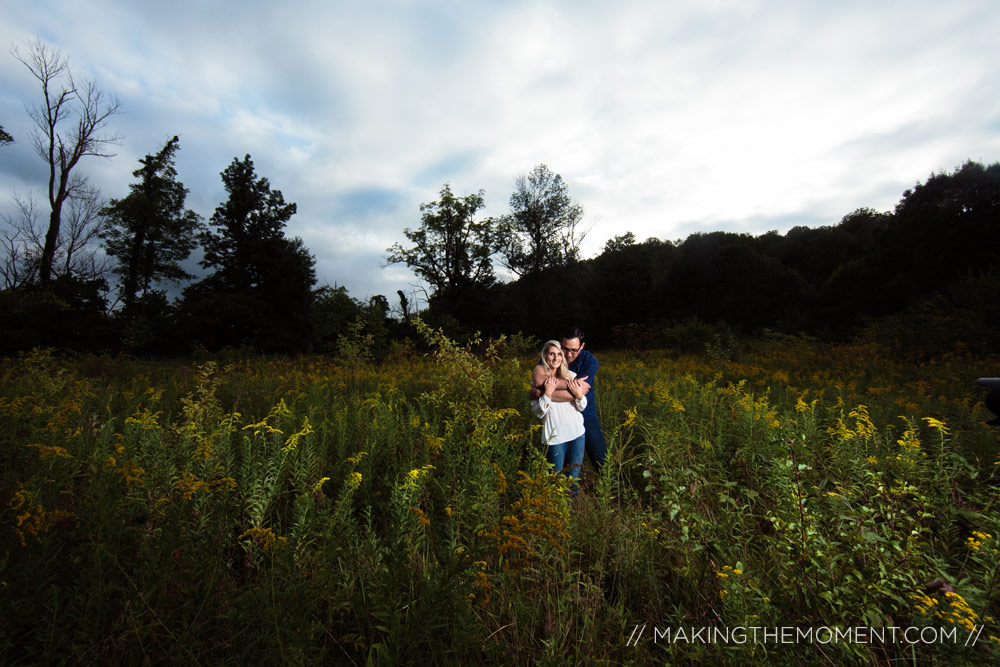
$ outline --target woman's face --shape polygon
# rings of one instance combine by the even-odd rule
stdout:
[[[563,359],[562,351],[554,345],[547,348],[544,354],[544,357],[549,367],[554,370],[559,368]]]

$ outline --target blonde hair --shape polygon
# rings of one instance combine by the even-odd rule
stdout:
[[[545,343],[541,349],[540,358],[540,362],[544,370],[547,377],[551,377],[553,373],[545,358],[545,354],[550,347],[556,347],[562,354],[561,346],[561,342],[557,340],[550,340]],[[565,380],[569,380],[574,377],[569,371],[564,354],[563,354],[560,366],[555,373],[557,378]]]

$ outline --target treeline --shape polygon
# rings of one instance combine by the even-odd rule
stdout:
[[[14,196],[16,212],[0,228],[0,354],[40,346],[94,350],[186,354],[199,347],[213,350],[242,344],[264,352],[327,349],[343,332],[385,329],[389,307],[382,296],[361,304],[337,287],[316,288],[315,260],[300,238],[287,238],[284,228],[297,209],[256,172],[250,156],[234,160],[221,174],[228,197],[207,221],[184,205],[189,190],[180,182],[173,162],[180,143],[176,135],[158,151],[142,157],[126,196],[105,202],[78,167],[86,158],[112,158],[111,147],[121,139],[106,129],[121,109],[121,102],[89,82],[73,76],[67,58],[38,38],[10,51],[40,84],[41,101],[26,108],[34,126],[28,140],[49,171],[45,210],[30,196]],[[200,277],[187,271],[193,251],[201,247]],[[170,302],[165,287],[186,285],[180,298]],[[0,127],[0,148],[15,139]]]
[[[723,350],[740,336],[768,332],[838,341],[856,338],[881,342],[916,355],[950,350],[958,343],[980,352],[1000,349],[1000,259],[1000,166],[968,162],[949,174],[936,174],[905,192],[892,213],[860,208],[828,228],[795,227],[785,234],[699,233],[677,242],[651,238],[641,242],[629,231],[611,239],[597,258],[581,258],[583,206],[573,201],[562,178],[543,164],[516,179],[508,214],[484,219],[485,193],[457,194],[445,183],[437,200],[420,206],[419,226],[401,230],[407,242],[387,248],[386,263],[405,263],[426,285],[427,302],[420,316],[456,337],[522,332],[544,338],[574,322],[589,332],[591,345]],[[0,227],[0,355],[40,346],[141,353],[188,354],[194,350],[246,346],[264,352],[332,352],[347,356],[387,351],[390,341],[411,337],[414,306],[399,289],[397,307],[381,294],[361,302],[337,286],[316,286],[315,260],[300,238],[286,236],[284,229],[297,207],[257,174],[250,156],[234,160],[221,174],[228,197],[207,221],[184,205],[188,192],[174,168],[178,137],[140,160],[127,196],[105,203],[77,167],[85,157],[109,158],[118,137],[104,130],[122,104],[87,82],[73,79],[66,59],[38,39],[12,52],[41,84],[43,100],[28,111],[36,129],[29,141],[50,172],[45,212],[30,198],[15,198],[17,212]],[[189,273],[189,258],[201,248],[200,276]],[[170,301],[166,286],[184,286],[180,297]],[[0,125],[0,148],[15,140]],[[513,279],[497,280],[498,267]]]
[[[759,236],[726,232],[697,233],[678,243],[651,238],[639,243],[630,232],[611,239],[597,258],[567,262],[513,282],[467,291],[461,298],[441,292],[431,303],[429,317],[449,321],[459,304],[464,327],[494,333],[521,331],[542,337],[560,329],[565,322],[581,323],[595,344],[619,347],[670,347],[691,350],[727,345],[740,336],[771,333],[840,341],[859,338],[882,343],[914,355],[946,352],[958,344],[983,352],[1000,348],[1000,164],[966,163],[951,173],[936,174],[905,192],[892,213],[859,208],[836,224],[817,228],[795,227],[783,235],[773,231]]]
[[[484,194],[457,196],[445,185],[438,200],[421,206],[421,227],[403,232],[413,246],[393,245],[386,260],[408,263],[429,286],[429,301],[420,316],[454,335],[523,333],[541,338],[573,321],[587,329],[592,345],[639,348],[665,347],[688,351],[727,348],[742,336],[763,334],[805,336],[832,341],[856,339],[879,342],[914,355],[941,353],[962,345],[979,352],[1000,350],[1000,164],[966,163],[951,173],[936,174],[905,192],[892,213],[859,208],[834,225],[754,235],[725,232],[697,233],[678,243],[624,233],[607,242],[599,256],[581,260],[575,226],[582,214],[559,177],[542,165],[518,181],[507,217],[477,219]],[[5,354],[39,345],[94,350],[171,354],[245,346],[264,352],[322,352],[346,355],[386,351],[390,341],[410,338],[413,309],[400,290],[398,307],[380,294],[365,302],[352,298],[344,287],[316,286],[313,258],[299,238],[287,238],[282,229],[296,209],[255,172],[251,158],[237,159],[221,174],[230,198],[219,206],[207,224],[183,206],[185,190],[171,169],[176,137],[160,153],[144,157],[129,195],[100,209],[105,252],[115,260],[104,278],[59,271],[48,281],[27,279],[0,292],[0,345]],[[200,244],[207,276],[190,283],[173,303],[158,285],[165,279],[193,281],[178,263]],[[504,284],[493,275],[494,262],[521,276]],[[117,307],[108,304],[108,275],[116,279]],[[55,266],[74,264],[62,254]]]
[[[97,250],[65,239],[58,243],[51,273],[43,274],[40,248],[33,252],[28,234],[21,246],[11,244],[3,265],[7,287],[0,292],[0,307],[6,315],[0,328],[0,352],[6,353],[42,346],[101,351],[183,355],[199,348],[214,351],[226,347],[244,346],[263,352],[335,351],[342,334],[366,335],[384,342],[389,336],[389,307],[385,297],[377,296],[364,303],[349,296],[344,287],[316,286],[315,260],[299,237],[287,238],[283,229],[297,209],[256,172],[250,155],[234,160],[221,174],[229,198],[217,207],[207,225],[198,214],[183,207],[188,190],[179,182],[173,164],[179,138],[173,137],[158,153],[143,157],[128,195],[93,211],[91,245],[98,242],[111,263],[97,268],[93,258]],[[203,254],[200,264],[207,274],[198,279],[181,266],[199,246]],[[180,297],[170,302],[162,285],[187,283]],[[81,254],[91,261],[80,263]]]

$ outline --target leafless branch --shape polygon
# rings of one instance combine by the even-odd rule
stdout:
[[[100,249],[98,239],[103,223],[99,213],[104,204],[95,188],[85,187],[76,191],[75,196],[69,199],[66,208],[67,225],[63,226],[55,241],[53,274],[57,277],[70,276],[84,280],[103,279],[110,270],[110,260]],[[42,212],[34,196],[15,194],[13,198],[15,214],[1,216],[5,225],[0,234],[0,275],[6,288],[14,288],[36,281],[46,236]]]
[[[15,45],[10,51],[41,84],[43,101],[27,110],[35,126],[31,136],[31,142],[37,153],[49,167],[48,198],[51,211],[42,249],[38,272],[41,282],[47,282],[54,271],[56,249],[59,241],[63,206],[77,197],[84,197],[88,186],[85,178],[73,171],[83,157],[92,156],[108,158],[114,155],[109,148],[120,141],[120,135],[104,133],[111,117],[121,112],[121,101],[115,97],[108,96],[91,80],[78,85],[74,79],[67,58],[37,38],[22,50]],[[75,254],[72,248],[65,256],[69,262]]]

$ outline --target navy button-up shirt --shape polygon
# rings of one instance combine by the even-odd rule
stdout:
[[[587,394],[586,393],[587,404],[585,408],[582,412],[584,419],[593,419],[597,418],[596,406],[596,376],[599,364],[595,356],[584,349],[580,351],[576,359],[567,367],[579,377],[587,376],[586,382],[591,386]]]

